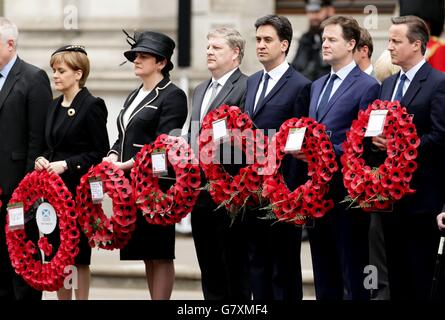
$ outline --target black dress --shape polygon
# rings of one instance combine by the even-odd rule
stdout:
[[[51,162],[66,160],[68,169],[60,176],[73,196],[74,201],[76,194],[76,188],[80,182],[80,178],[87,172],[90,167],[101,162],[109,147],[108,135],[106,126],[107,116],[107,110],[104,101],[91,95],[87,89],[83,88],[76,96],[70,107],[62,107],[60,103],[64,100],[62,96],[54,100],[49,109],[46,125],[46,138],[47,148],[43,155]],[[79,253],[76,257],[75,264],[89,265],[91,260],[91,250],[87,238],[79,227],[80,233]],[[46,259],[51,259],[55,254],[60,243],[59,230],[58,225],[54,232],[48,235],[49,242],[53,245],[53,254]]]
[[[169,78],[164,78],[157,85],[142,101],[133,111],[125,127],[122,119],[125,112],[137,95],[140,88],[131,93],[124,104],[124,108],[119,115],[118,120],[119,137],[110,152],[118,155],[121,162],[134,158],[143,145],[152,143],[160,134],[173,134],[172,130],[180,130],[184,124],[187,116],[187,101],[185,93],[171,82]],[[121,249],[120,256],[121,260],[142,260],[175,259],[175,226],[162,226],[149,224],[142,215],[142,211],[138,211],[138,216],[134,233],[125,248]]]

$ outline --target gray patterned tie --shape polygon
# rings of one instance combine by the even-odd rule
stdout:
[[[204,108],[204,112],[201,112],[201,123],[203,119],[208,112],[210,107],[214,100],[217,94],[217,89],[219,85],[220,84],[216,81],[213,81],[210,86],[211,90],[211,93],[209,101],[205,109]]]

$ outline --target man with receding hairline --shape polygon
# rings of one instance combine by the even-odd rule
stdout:
[[[42,293],[33,289],[25,283],[23,279],[16,274],[11,265],[5,239],[6,208],[14,190],[27,172],[32,171],[34,167],[34,161],[44,150],[45,143],[44,132],[47,109],[52,99],[52,95],[48,77],[44,71],[23,61],[18,57],[16,49],[18,38],[18,30],[14,23],[0,16],[0,32],[1,36],[0,49],[0,182],[2,206],[0,216],[0,299],[10,299],[14,300],[29,299],[41,299]],[[38,231],[34,222],[28,222],[25,228],[28,239],[32,239],[36,244],[38,237]]]

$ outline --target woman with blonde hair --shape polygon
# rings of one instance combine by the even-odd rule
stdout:
[[[76,193],[76,188],[81,178],[91,166],[98,164],[109,149],[109,143],[106,125],[107,117],[107,109],[103,100],[92,95],[85,86],[90,70],[90,64],[85,50],[82,46],[68,45],[58,49],[51,55],[50,64],[53,71],[54,88],[63,94],[55,99],[50,106],[47,115],[45,136],[46,142],[46,151],[35,160],[35,170],[46,170],[51,173],[59,174],[72,194],[74,200]],[[85,235],[80,231],[79,252],[75,259],[75,264],[78,276],[77,288],[75,294],[77,300],[85,300],[89,297],[91,248]],[[59,300],[72,300],[72,289],[62,288],[57,293]],[[53,255],[59,245],[58,228],[47,237],[53,245]],[[51,255],[45,259],[51,259]]]
[[[390,52],[386,49],[385,49],[380,56],[376,61],[374,65],[375,75],[377,80],[381,83],[387,78],[392,75],[398,72],[399,72],[400,68],[399,66],[392,64]]]

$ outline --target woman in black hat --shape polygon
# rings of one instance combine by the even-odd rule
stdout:
[[[99,163],[109,149],[109,140],[106,126],[107,116],[107,109],[103,100],[92,95],[85,86],[86,81],[89,74],[90,66],[86,51],[82,46],[71,45],[60,48],[53,53],[50,60],[50,65],[53,71],[54,88],[63,94],[55,99],[49,107],[46,123],[46,151],[35,160],[35,169],[48,171],[59,175],[75,198],[76,188],[81,178],[88,170],[92,166]],[[81,300],[88,299],[90,283],[90,271],[91,249],[85,236],[81,231],[80,236],[79,253],[75,259],[78,276],[77,290],[75,290],[76,299]],[[56,253],[59,245],[58,227],[48,237],[53,246],[53,252],[49,259]],[[72,299],[72,289],[63,288],[58,291],[58,298],[62,300]]]
[[[137,33],[134,38],[128,37],[134,42],[130,50],[124,53],[125,57],[134,64],[134,73],[143,81],[142,85],[131,93],[126,100],[117,120],[119,135],[118,139],[105,160],[114,162],[123,170],[129,171],[133,165],[135,156],[144,145],[152,143],[160,134],[172,134],[172,130],[182,128],[187,116],[187,101],[185,93],[171,82],[169,78],[169,72],[174,68],[171,59],[175,45],[174,41],[164,34],[146,31],[141,33]],[[166,299],[170,298],[174,282],[174,267],[175,229],[174,225],[170,226],[149,225],[139,211],[136,228],[128,244],[120,253],[121,260],[144,260],[148,286],[152,300]]]

